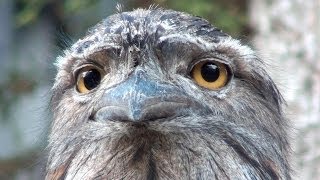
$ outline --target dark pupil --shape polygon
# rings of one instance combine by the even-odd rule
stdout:
[[[204,64],[201,68],[201,74],[204,80],[208,82],[212,82],[216,81],[219,77],[219,67],[213,63],[207,62],[209,63]]]
[[[84,79],[84,83],[85,87],[89,90],[91,90],[98,86],[101,80],[101,76],[98,70],[94,69],[92,69],[90,70],[86,72],[85,72],[83,77]]]

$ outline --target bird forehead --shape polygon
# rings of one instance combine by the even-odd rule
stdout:
[[[110,16],[89,30],[88,35],[73,45],[72,50],[77,54],[81,54],[85,51],[93,52],[89,49],[96,50],[106,46],[119,47],[127,47],[134,46],[143,49],[148,44],[155,44],[163,37],[174,34],[185,35],[189,37],[195,37],[203,39],[210,43],[219,43],[220,39],[229,36],[213,26],[207,21],[199,17],[193,16],[182,12],[178,12],[171,10],[163,10],[159,9],[149,10],[138,9],[133,11],[120,13]]]

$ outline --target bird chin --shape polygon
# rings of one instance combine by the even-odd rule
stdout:
[[[162,135],[163,134],[160,122],[153,121],[139,122],[126,121],[124,122],[119,122],[121,123],[120,126],[122,126],[123,133],[122,136],[126,136],[130,137],[147,139],[152,138],[152,136]]]
[[[184,132],[179,132],[179,128],[178,128],[170,124],[175,124],[174,119],[168,118],[170,119],[162,119],[151,121],[136,122],[128,121],[121,121],[107,123],[107,126],[116,127],[113,132],[107,131],[110,133],[107,138],[101,138],[107,140],[109,145],[114,151],[118,151],[120,149],[126,149],[129,147],[137,148],[139,147],[146,146],[150,148],[150,149],[155,146],[170,147],[169,140],[172,144],[172,136],[180,137],[183,136]]]

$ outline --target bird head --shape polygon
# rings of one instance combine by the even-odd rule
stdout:
[[[158,179],[212,178],[221,179],[290,179],[288,160],[287,121],[282,110],[283,99],[275,84],[267,73],[267,68],[255,52],[212,25],[204,19],[181,12],[159,9],[138,9],[131,12],[120,12],[105,19],[89,30],[86,36],[76,42],[57,59],[58,71],[52,91],[52,110],[54,119],[49,140],[49,156],[47,170],[47,179],[58,178],[92,179],[96,178],[109,179]]]

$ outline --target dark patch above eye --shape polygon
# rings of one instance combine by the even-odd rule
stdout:
[[[133,22],[135,18],[131,15],[123,13],[122,16],[122,18],[126,20],[130,23],[132,23]]]
[[[123,26],[119,26],[114,32],[114,34],[121,34],[122,30],[123,32],[124,27]]]
[[[155,34],[155,39],[159,39],[162,35],[163,37],[163,35],[166,31],[164,27],[160,24],[160,25],[157,26]]]
[[[89,40],[87,41],[86,41],[79,45],[76,50],[78,54],[79,53],[82,53],[84,49],[85,49],[91,46],[92,43],[93,45],[94,41]]]
[[[170,13],[168,14],[162,15],[160,18],[161,22],[162,21],[169,19],[173,19],[179,15],[174,13]]]

